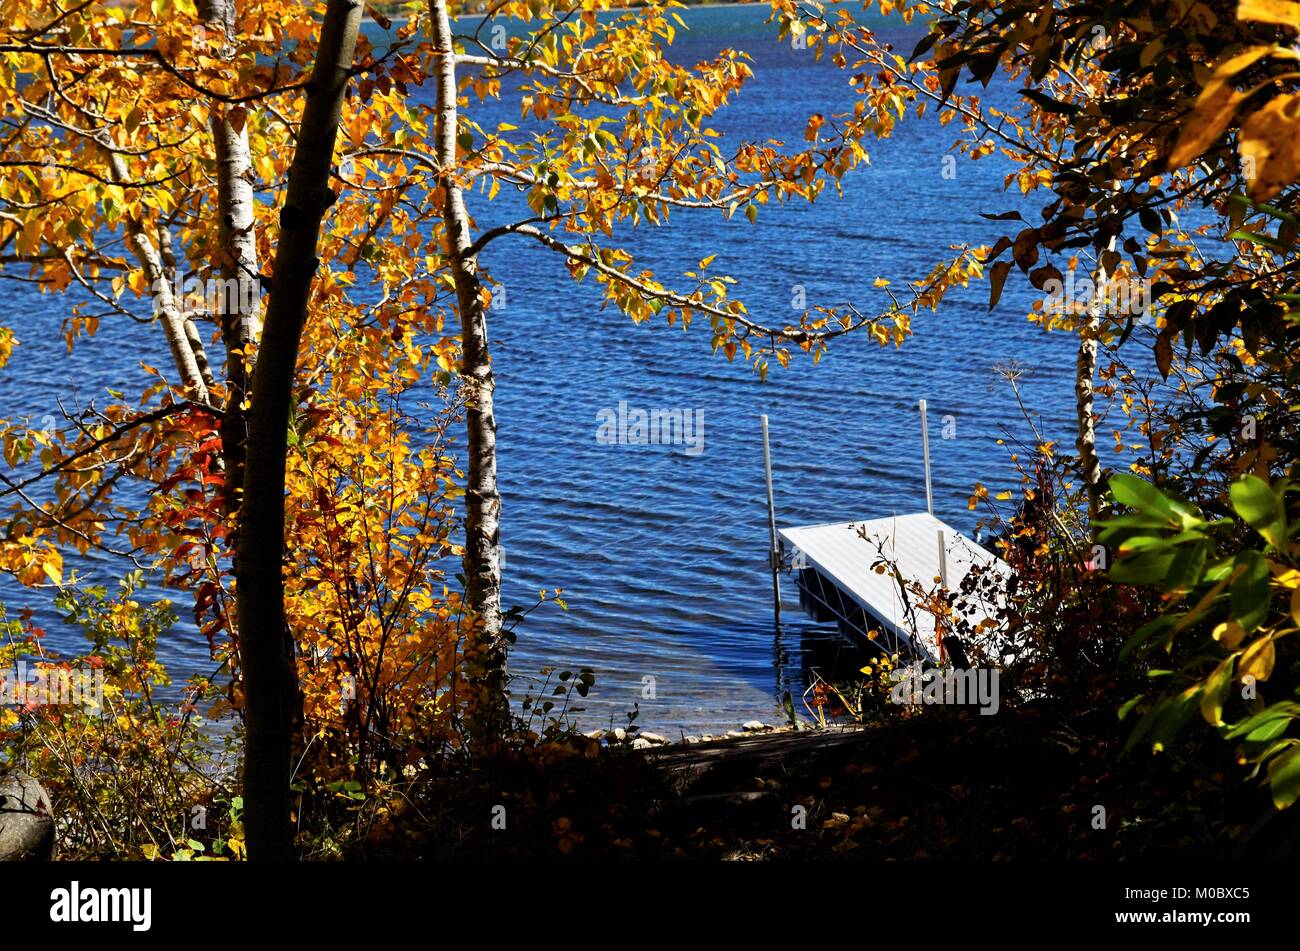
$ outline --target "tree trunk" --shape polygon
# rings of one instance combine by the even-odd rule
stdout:
[[[218,270],[223,282],[218,315],[227,355],[226,372],[227,396],[221,427],[222,448],[227,484],[226,511],[236,515],[243,486],[247,423],[243,404],[247,395],[251,350],[259,334],[260,267],[255,228],[252,162],[246,122],[247,110],[243,105],[213,110],[211,119],[217,177],[217,204],[220,250]],[[218,44],[217,56],[228,60],[236,40],[236,6],[234,0],[201,0],[197,8],[214,35],[207,43]]]
[[[358,0],[328,0],[283,208],[270,297],[253,382],[238,552],[239,571],[237,585],[239,651],[244,683],[246,732],[244,774],[245,828],[250,860],[293,858],[289,789],[294,711],[299,700],[294,644],[284,613],[283,574],[287,434],[301,332],[307,318],[311,287],[318,263],[316,251],[322,217],[334,198],[329,186],[331,163],[362,10]]]
[[[189,315],[188,309],[181,308],[181,317],[185,338],[204,386],[210,392],[216,382],[202,338],[193,320]],[[180,273],[174,251],[171,228],[164,222],[159,221],[157,228],[158,249],[163,268],[164,280],[175,283],[175,279]]]
[[[1108,276],[1105,268],[1100,262],[1093,273],[1094,285],[1085,323],[1081,329],[1076,365],[1075,391],[1078,432],[1076,443],[1080,472],[1088,498],[1089,532],[1095,533],[1101,505],[1101,466],[1097,452],[1094,410],[1094,381],[1096,369],[1101,318],[1107,307],[1107,288]],[[1108,248],[1114,250],[1113,238]]]
[[[1100,322],[1094,317],[1090,317],[1086,324],[1081,337],[1077,354],[1075,390],[1078,425],[1077,449],[1081,474],[1087,492],[1090,530],[1100,513],[1100,464],[1096,449],[1095,421],[1093,416],[1094,376],[1096,368],[1098,344],[1095,335]]]
[[[190,340],[190,328],[173,291],[171,276],[164,265],[160,249],[154,245],[139,221],[128,221],[125,228],[126,243],[139,263],[153,292],[153,301],[183,386],[191,398],[206,403],[209,397],[208,388]],[[127,184],[130,180],[127,164],[121,154],[104,148],[112,180],[119,184]]]
[[[460,185],[456,179],[458,122],[456,60],[446,0],[429,0],[437,83],[436,152],[441,173],[439,183],[444,193],[444,219],[448,260],[455,286],[461,325],[462,347],[461,385],[465,395],[467,434],[467,481],[465,495],[465,556],[466,598],[477,613],[479,625],[469,671],[481,694],[476,719],[484,727],[496,726],[504,712],[504,674],[505,656],[500,597],[499,519],[501,503],[497,485],[496,426],[493,404],[494,380],[490,357],[484,295],[471,245],[470,222]]]

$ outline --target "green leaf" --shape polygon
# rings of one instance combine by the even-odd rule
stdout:
[[[1164,581],[1165,592],[1190,591],[1199,583],[1207,558],[1208,544],[1202,543],[1183,546],[1177,549],[1176,553],[1170,564],[1169,569]]]
[[[1175,624],[1175,618],[1170,615],[1160,615],[1140,627],[1129,639],[1122,648],[1119,657],[1122,660],[1156,634]]]
[[[1284,809],[1293,804],[1300,795],[1300,742],[1274,759],[1270,764],[1268,772],[1270,786],[1275,806],[1279,809]]]
[[[1247,475],[1230,487],[1230,498],[1234,509],[1243,520],[1262,535],[1270,545],[1280,549],[1286,538],[1286,515],[1282,499],[1266,481],[1254,475]]]
[[[1122,720],[1126,718],[1131,711],[1144,699],[1145,694],[1140,694],[1131,698],[1120,707],[1118,711],[1118,719]]]
[[[1178,528],[1185,530],[1204,523],[1195,509],[1186,503],[1161,491],[1146,481],[1127,473],[1116,473],[1110,478],[1109,486],[1112,496],[1119,502],[1145,515],[1163,517]]]
[[[1211,726],[1222,725],[1222,712],[1227,695],[1232,683],[1233,666],[1236,659],[1235,655],[1230,655],[1219,664],[1207,680],[1200,701],[1200,710],[1203,717]]]
[[[1143,551],[1138,554],[1119,559],[1111,567],[1109,575],[1113,580],[1123,584],[1146,585],[1162,585],[1169,574],[1177,552],[1174,548],[1168,546],[1154,551]]]
[[[1232,617],[1248,632],[1255,630],[1268,614],[1270,601],[1268,560],[1259,551],[1248,550],[1237,553],[1234,563],[1241,571],[1230,587]]]
[[[1290,720],[1300,716],[1300,704],[1289,702],[1275,704],[1235,725],[1224,735],[1229,739],[1234,739],[1253,734],[1265,727],[1280,723],[1281,729],[1285,729]]]
[[[1144,739],[1156,746],[1163,747],[1186,723],[1197,708],[1201,685],[1194,685],[1176,696],[1161,698],[1138,723],[1125,745],[1126,752]]]

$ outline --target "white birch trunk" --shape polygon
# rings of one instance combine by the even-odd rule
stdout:
[[[493,705],[504,697],[504,652],[500,595],[499,524],[501,502],[497,486],[496,427],[493,403],[494,384],[483,290],[471,249],[470,222],[461,188],[455,178],[458,126],[456,60],[446,0],[430,0],[436,79],[437,112],[435,149],[441,172],[448,259],[455,286],[462,332],[462,359],[461,382],[466,398],[467,446],[467,478],[465,498],[465,556],[466,594],[482,622],[478,675]]]

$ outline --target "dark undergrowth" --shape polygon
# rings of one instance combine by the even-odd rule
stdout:
[[[1300,814],[1274,809],[1264,789],[1244,782],[1227,746],[1216,740],[1172,752],[1119,754],[1128,731],[1111,709],[1085,715],[1043,704],[1005,710],[994,716],[940,708],[856,730],[851,737],[816,731],[763,737],[745,753],[706,767],[689,768],[726,744],[710,744],[649,754],[606,748],[580,737],[482,761],[472,776],[432,783],[350,849],[353,858],[595,858],[941,860],[1280,859],[1300,852]]]

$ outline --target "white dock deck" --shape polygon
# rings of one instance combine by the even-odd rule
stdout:
[[[821,591],[810,590],[805,577],[800,584],[829,611],[859,631],[864,620],[934,659],[938,655],[933,614],[916,608],[916,598],[909,595],[913,610],[909,612],[893,572],[877,573],[873,568],[882,558],[896,564],[904,580],[919,583],[927,592],[937,588],[940,574],[939,532],[944,531],[947,584],[949,591],[955,591],[974,565],[993,565],[993,570],[1010,575],[1011,569],[1006,563],[927,512],[860,521],[778,529],[778,535],[796,568],[816,569]],[[983,619],[978,604],[973,614],[964,615],[974,624]],[[870,618],[864,619],[852,606],[860,607]]]

